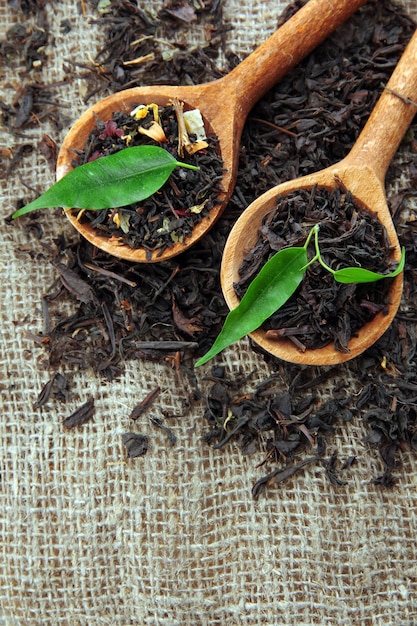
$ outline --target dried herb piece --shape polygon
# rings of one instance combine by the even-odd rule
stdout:
[[[66,400],[68,393],[68,381],[63,375],[56,371],[50,379],[42,388],[38,395],[37,399],[34,404],[34,408],[38,408],[45,405],[48,401],[50,397],[54,387],[56,387],[54,394],[57,397],[61,400]]]
[[[84,424],[90,420],[93,416],[95,411],[94,403],[94,399],[95,398],[91,397],[73,413],[69,416],[64,419],[63,424],[66,429],[71,429],[75,427],[80,426]]]
[[[339,478],[336,466],[338,454],[336,449],[327,461],[325,470],[327,476],[332,484],[336,486],[345,486],[348,482]]]
[[[178,161],[166,150],[157,146],[135,146],[118,152],[111,155],[102,157],[73,169],[38,198],[20,209],[13,214],[14,219],[32,211],[42,208],[55,207],[64,207],[96,210],[120,207],[146,199],[160,189],[177,166],[195,170],[200,167]]]
[[[252,495],[254,499],[257,499],[262,492],[268,487],[281,482],[291,477],[305,467],[316,461],[318,457],[309,457],[300,462],[299,464],[282,468],[280,467],[258,480],[254,485],[252,489]]]
[[[177,438],[176,436],[171,429],[164,424],[162,419],[157,417],[151,417],[150,420],[151,423],[158,428],[164,431],[166,434],[170,445],[173,446],[176,444]]]
[[[51,394],[52,388],[55,380],[56,374],[54,374],[50,380],[44,385],[38,395],[37,399],[34,404],[34,408],[38,408],[44,405],[48,400]]]
[[[147,436],[130,432],[122,434],[122,443],[125,445],[128,457],[133,458],[140,456],[143,456],[147,453],[149,445],[149,440]]]
[[[156,387],[148,393],[143,400],[136,405],[132,410],[130,416],[131,420],[137,420],[151,405],[155,399],[159,394],[161,390],[160,387]]]
[[[94,290],[89,283],[81,278],[75,271],[70,268],[65,266],[61,263],[55,263],[55,266],[59,273],[63,286],[81,302],[85,303],[94,302],[96,301]]]
[[[43,155],[48,163],[49,166],[52,171],[55,172],[57,160],[58,152],[58,148],[56,142],[50,137],[45,133],[44,133],[40,142],[38,146],[39,150]]]

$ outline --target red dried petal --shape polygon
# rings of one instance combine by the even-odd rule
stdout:
[[[176,214],[182,217],[185,216],[189,215],[189,210],[184,208],[178,208],[180,209],[176,209],[175,212]]]
[[[108,137],[121,137],[124,135],[124,131],[122,129],[118,128],[116,122],[112,120],[107,120],[105,123],[105,127],[102,133],[100,133],[99,138],[99,139],[103,140],[107,138]]]

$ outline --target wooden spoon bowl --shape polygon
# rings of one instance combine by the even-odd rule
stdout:
[[[386,229],[394,260],[399,261],[401,254],[400,246],[387,204],[384,186],[386,170],[417,110],[417,30],[405,51],[396,69],[351,152],[339,163],[316,173],[278,185],[255,200],[242,214],[232,229],[225,247],[221,270],[222,289],[228,305],[232,310],[240,303],[233,286],[239,279],[239,269],[246,254],[253,248],[258,236],[258,230],[265,215],[275,208],[278,196],[300,189],[310,189],[315,185],[332,189],[336,187],[338,179],[351,192],[357,200],[375,214]],[[387,314],[379,313],[368,323],[361,328],[357,336],[349,341],[349,353],[338,352],[331,344],[319,349],[308,349],[302,353],[289,339],[268,339],[264,330],[259,329],[250,334],[253,340],[265,350],[278,358],[295,363],[314,365],[328,365],[344,362],[357,356],[374,343],[390,325],[398,309],[402,293],[403,278],[401,274],[391,281],[390,302]]]
[[[194,227],[192,235],[183,243],[177,243],[162,253],[154,250],[150,259],[145,248],[132,249],[116,237],[107,238],[92,228],[90,224],[78,221],[70,210],[66,213],[72,224],[86,239],[99,248],[115,256],[136,262],[163,261],[184,251],[200,239],[215,222],[227,204],[235,185],[240,137],[248,114],[255,103],[278,81],[363,4],[366,0],[311,0],[277,30],[272,36],[231,72],[222,78],[207,84],[192,86],[156,86],[134,88],[117,93],[102,100],[90,108],[80,117],[66,136],[58,156],[57,180],[71,170],[75,150],[82,150],[88,135],[95,126],[97,120],[109,120],[115,111],[131,112],[133,105],[154,103],[166,107],[175,97],[184,103],[186,109],[199,108],[206,123],[206,132],[218,138],[220,155],[223,161],[224,171],[218,203],[200,223]]]

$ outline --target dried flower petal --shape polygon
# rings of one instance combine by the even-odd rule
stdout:
[[[144,119],[148,114],[148,107],[142,104],[134,108],[130,113],[131,116],[136,120]]]
[[[201,204],[190,207],[189,210],[192,213],[197,214],[201,213],[204,208],[208,202],[208,198],[201,203]]]
[[[196,141],[198,142],[191,143],[185,146],[186,151],[191,155],[201,150],[206,149],[209,145],[207,141]]]
[[[109,137],[121,137],[125,134],[123,130],[119,128],[114,120],[106,120],[104,129],[99,135],[99,139],[103,140]]]
[[[117,226],[119,228],[125,233],[128,233],[130,229],[130,216],[126,213],[120,212],[116,212],[113,216],[113,221]]]
[[[139,121],[140,120],[146,118],[150,111],[153,113],[154,122],[159,123],[159,113],[158,104],[152,103],[148,105],[140,104],[130,112],[130,115]]]
[[[167,143],[168,141],[165,134],[163,129],[160,124],[154,121],[148,128],[141,126],[138,128],[139,133],[149,137],[159,143]]]

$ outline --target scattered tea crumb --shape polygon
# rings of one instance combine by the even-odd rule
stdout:
[[[136,420],[151,406],[153,402],[159,394],[161,390],[160,387],[157,386],[146,395],[145,398],[136,405],[131,412],[129,419]]]
[[[66,429],[71,429],[75,427],[83,425],[89,421],[93,417],[95,410],[94,403],[94,399],[95,398],[91,397],[73,413],[69,416],[64,419],[63,424]]]
[[[140,456],[143,456],[147,453],[149,445],[149,438],[145,435],[138,434],[131,432],[122,434],[122,443],[125,445],[128,457],[133,458]]]

